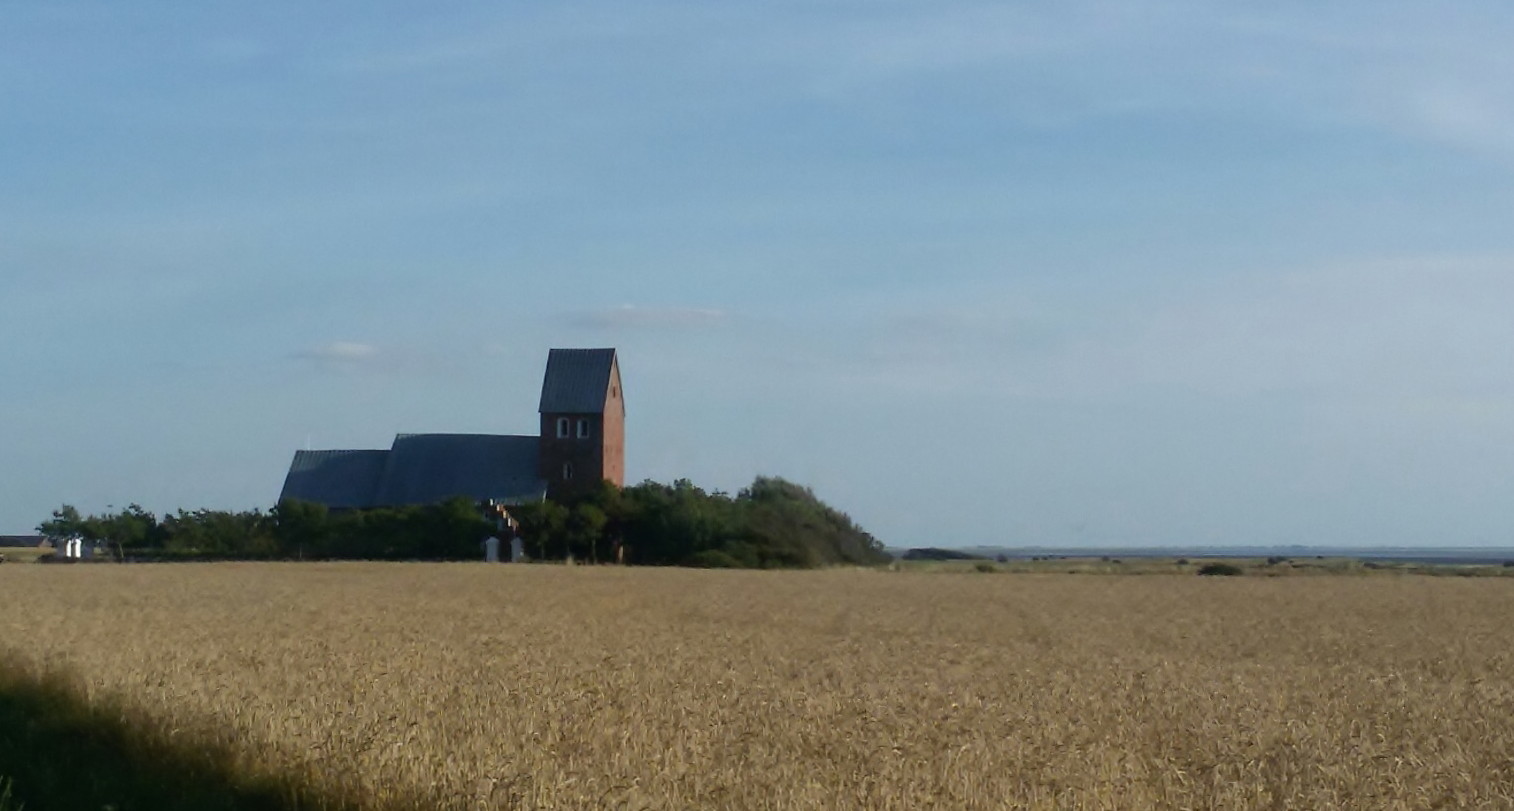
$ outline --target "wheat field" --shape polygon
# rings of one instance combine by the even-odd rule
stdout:
[[[245,775],[292,775],[355,807],[520,808],[1296,808],[1514,808],[1514,582],[1506,578],[1230,578],[908,573],[879,571],[751,572],[466,564],[230,564],[0,567],[0,647],[10,670],[68,685],[83,701],[125,712],[143,732],[190,746],[225,746]]]

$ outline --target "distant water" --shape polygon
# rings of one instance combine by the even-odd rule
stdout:
[[[1038,557],[1096,558],[1101,557],[1140,559],[1176,557],[1197,558],[1278,557],[1299,559],[1308,558],[1348,558],[1369,561],[1462,565],[1497,565],[1514,560],[1514,547],[1341,547],[1319,546],[1196,546],[1162,547],[950,547],[963,552],[989,558],[1004,556],[1010,559],[1028,559]],[[907,550],[901,547],[887,550],[899,556]]]

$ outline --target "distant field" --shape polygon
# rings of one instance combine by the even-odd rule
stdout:
[[[1514,808],[1514,579],[1415,577],[996,576],[898,571],[747,572],[464,564],[182,564],[0,567],[0,644],[8,670],[0,694],[59,684],[106,719],[127,716],[136,735],[190,749],[225,749],[236,775],[293,778],[355,808],[413,805],[452,808]],[[52,704],[0,702],[23,715]],[[27,774],[16,773],[16,794],[27,801]]]
[[[1095,557],[1060,555],[1028,558],[1018,557],[999,561],[991,559],[934,561],[930,560],[900,560],[893,567],[901,571],[951,573],[974,572],[995,572],[1025,574],[1195,574],[1205,564],[1220,562],[1236,565],[1248,576],[1381,575],[1407,574],[1437,576],[1514,577],[1514,566],[1487,564],[1372,561],[1346,557],[1207,557],[1103,556]]]
[[[53,553],[52,548],[24,547],[0,547],[0,556],[4,556],[7,562],[26,563],[35,562],[38,558]]]

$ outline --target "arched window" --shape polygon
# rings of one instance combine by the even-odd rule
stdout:
[[[569,429],[570,420],[566,417],[558,417],[556,423],[556,434],[558,438],[567,438],[570,436]]]
[[[590,437],[590,421],[585,418],[579,418],[576,422],[576,434],[577,438],[584,439]]]
[[[573,475],[573,466],[571,462],[565,462],[562,467],[562,477],[564,481],[572,480]]]

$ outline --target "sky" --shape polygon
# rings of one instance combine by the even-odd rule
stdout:
[[[803,482],[891,546],[1514,545],[1514,6],[1502,1],[1231,4],[1185,0],[998,2],[871,0],[459,2],[195,3],[8,0],[0,23],[0,533],[27,533],[64,502],[94,513],[136,502],[153,511],[270,508],[297,448],[386,448],[396,432],[531,433],[548,347],[617,347],[626,388],[628,481],[684,479],[733,493],[762,473]]]

